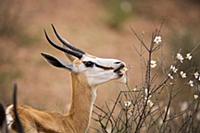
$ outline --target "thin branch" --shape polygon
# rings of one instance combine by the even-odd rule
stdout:
[[[150,50],[148,48],[144,42],[139,36],[136,32],[131,26],[130,28],[132,32],[135,36],[140,42],[144,48],[148,51]]]

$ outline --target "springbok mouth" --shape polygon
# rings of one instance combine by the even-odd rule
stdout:
[[[113,71],[116,72],[120,72],[120,70],[121,70],[126,66],[123,64],[121,64],[118,68]]]

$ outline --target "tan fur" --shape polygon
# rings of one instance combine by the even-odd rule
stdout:
[[[97,85],[97,83],[93,85],[89,84],[87,80],[86,75],[80,73],[76,73],[76,71],[72,71],[69,69],[71,72],[72,82],[72,102],[70,110],[67,114],[62,114],[50,112],[47,112],[34,109],[28,106],[21,106],[17,107],[18,109],[18,113],[23,126],[26,133],[39,133],[37,132],[46,133],[86,133],[88,130],[92,112],[93,104],[95,102],[96,96],[96,89],[91,87]],[[7,118],[9,118],[8,125],[11,129],[12,131],[16,131],[16,124],[13,113],[13,107],[11,106],[7,108]],[[78,66],[82,64],[82,60],[74,58],[70,54],[66,53],[66,55],[75,67],[75,68],[79,68]],[[59,64],[53,63],[50,61],[48,62],[52,65],[55,66]],[[47,55],[43,54],[42,54],[48,61],[47,56]],[[99,82],[99,83],[109,81],[109,79],[104,81]],[[49,55],[48,54],[48,59],[49,57],[54,58],[54,57]],[[114,77],[112,77],[110,80],[114,80]],[[121,67],[116,65],[115,63],[115,67]],[[97,57],[91,56],[92,58],[96,58]],[[111,72],[111,76],[114,76],[112,74]],[[54,61],[56,60],[55,58]]]
[[[26,133],[35,133],[39,132],[52,133],[85,133],[88,128],[91,112],[91,107],[93,103],[93,91],[88,84],[83,75],[79,74],[73,74],[72,72],[72,89],[73,87],[72,96],[72,103],[70,111],[68,115],[64,114],[40,111],[32,108],[28,106],[22,106],[18,107],[18,109],[19,115]],[[11,126],[12,130],[16,130],[15,123],[16,125],[15,121]],[[9,113],[13,116],[13,112],[11,108]]]

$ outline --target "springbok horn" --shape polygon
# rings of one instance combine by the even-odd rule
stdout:
[[[55,44],[53,41],[51,41],[47,34],[45,30],[44,31],[46,38],[51,45],[57,49],[69,54],[74,56],[80,59],[82,58],[83,54],[76,51],[74,51],[68,50]]]
[[[74,51],[78,52],[82,54],[84,54],[86,53],[81,50],[71,45],[68,41],[61,37],[61,36],[56,30],[56,29],[52,23],[51,25],[55,34],[59,41],[60,39],[61,43],[70,49]]]
[[[20,133],[24,133],[24,129],[20,120],[19,115],[18,117],[17,106],[17,84],[14,84],[13,100],[13,109],[16,123],[17,132]]]

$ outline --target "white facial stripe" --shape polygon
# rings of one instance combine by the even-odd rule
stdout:
[[[82,57],[82,61],[89,61],[93,62],[98,65],[101,66],[110,68],[109,67],[115,68],[119,66],[120,65],[116,63],[119,62],[124,63],[122,61],[115,59],[100,58],[91,56],[89,55],[90,56],[86,55],[85,55]]]

